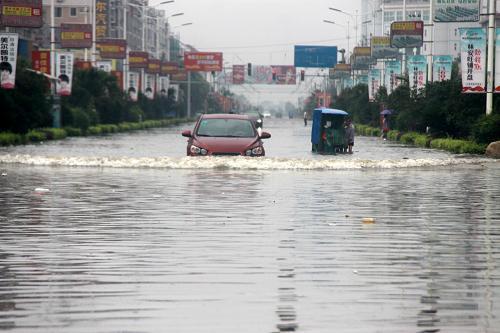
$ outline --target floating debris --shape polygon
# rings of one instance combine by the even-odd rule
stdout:
[[[370,219],[368,216],[367,218],[363,218],[362,221],[363,224],[373,224],[375,223],[375,219],[370,217]]]

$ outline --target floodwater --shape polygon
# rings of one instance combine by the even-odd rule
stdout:
[[[265,128],[274,136],[266,142],[267,157],[261,159],[241,158],[185,158],[185,140],[179,131],[192,125],[104,137],[80,138],[21,147],[0,148],[0,329],[10,332],[97,333],[188,332],[198,333],[347,332],[454,332],[500,332],[500,162],[477,157],[451,155],[444,152],[402,146],[375,138],[356,137],[354,155],[322,156],[310,154],[309,127],[304,128],[301,119],[266,120]],[[376,223],[363,223],[363,218],[373,218]]]

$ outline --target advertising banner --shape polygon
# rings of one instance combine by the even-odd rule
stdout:
[[[495,76],[494,80],[495,86],[495,93],[500,93],[500,28],[496,28],[496,57]]]
[[[387,93],[390,94],[401,84],[399,77],[401,77],[402,73],[402,66],[401,61],[397,60],[399,61],[394,61],[386,62],[385,65],[385,86],[387,90]]]
[[[146,69],[146,73],[151,74],[160,74],[161,66],[161,61],[157,59],[149,59],[148,61],[148,65]]]
[[[56,82],[56,91],[58,95],[63,96],[68,96],[71,94],[73,73],[74,57],[73,53],[67,52],[56,53],[56,76],[58,79]]]
[[[294,48],[294,67],[315,68],[333,68],[337,63],[337,57],[338,51],[337,46],[326,46],[304,45],[295,45]]]
[[[108,37],[108,26],[109,4],[109,0],[95,0],[95,6],[96,4],[95,12],[96,18],[95,16],[96,25],[95,29],[96,33],[96,38],[104,38]]]
[[[179,68],[177,72],[173,74],[170,75],[170,79],[171,81],[180,82],[186,82],[187,80],[187,73],[184,68]]]
[[[112,62],[111,60],[102,60],[100,61],[96,61],[96,68],[107,73],[111,73],[112,69],[113,69]]]
[[[0,26],[28,28],[39,28],[43,26],[42,4],[42,0],[2,0],[0,3]]]
[[[377,59],[392,58],[396,58],[399,54],[399,49],[391,47],[391,42],[390,37],[385,36],[381,37],[371,37],[371,56]]]
[[[116,78],[117,79],[117,83],[121,91],[125,90],[124,89],[123,84],[123,71],[111,70],[110,74]]]
[[[102,39],[96,42],[96,47],[99,52],[102,59],[125,59],[126,57],[127,44],[126,40],[120,39]]]
[[[329,73],[330,79],[338,79],[343,78],[350,77],[351,73],[351,64],[337,64],[334,68],[330,69]]]
[[[198,71],[205,72],[218,71],[222,71],[223,54],[218,52],[185,52],[184,57],[184,68],[188,71]]]
[[[171,74],[174,74],[178,72],[179,70],[179,64],[176,62],[161,62],[160,67],[160,73],[163,77],[164,76]]]
[[[88,48],[92,47],[92,24],[68,24],[62,23],[60,31],[60,38],[61,48]]]
[[[443,56],[433,56],[433,82],[440,82],[450,80],[452,71],[453,57],[449,55]]]
[[[129,54],[129,68],[146,69],[148,66],[149,55],[147,52],[137,51],[130,51]]]
[[[50,62],[50,51],[32,51],[32,68],[37,71],[47,74],[50,74],[51,67]]]
[[[145,74],[145,81],[143,94],[149,99],[154,99],[155,93],[155,75],[151,74]]]
[[[17,60],[18,40],[18,33],[0,33],[0,87],[4,89],[13,89],[15,86],[15,81]]]
[[[252,67],[252,75],[250,76],[245,76],[245,83],[254,84],[271,84],[272,82],[272,69],[270,66],[254,65]]]
[[[235,84],[243,84],[245,81],[245,65],[233,65],[232,79],[232,83]]]
[[[83,70],[88,70],[92,69],[92,62],[90,61],[76,60],[74,66],[76,69]]]
[[[427,61],[426,56],[422,55],[414,55],[412,56],[408,56],[407,61],[407,70],[409,77],[409,86],[411,90],[417,90],[424,89],[427,81]]]
[[[368,79],[368,75],[364,74],[360,74],[362,75],[356,75],[355,78],[355,85],[363,84],[364,85],[368,85],[369,80]]]
[[[480,93],[485,92],[485,80],[486,56],[486,30],[483,28],[459,28],[460,38],[462,78],[462,93]]]
[[[391,23],[391,32],[390,34],[391,46],[395,48],[409,48],[420,47],[423,45],[423,41],[424,21],[399,21]]]
[[[480,0],[431,0],[434,1],[434,5],[433,22],[475,22],[479,21],[480,15]]]
[[[157,92],[161,98],[166,98],[168,95],[169,81],[168,77],[164,77],[162,76],[160,77],[159,78],[159,84],[157,88]]]
[[[376,59],[372,58],[371,53],[371,47],[354,47],[353,51],[352,60],[352,69],[355,70],[368,70],[370,65],[376,64]]]
[[[369,72],[368,76],[369,100],[371,102],[375,101],[375,98],[378,92],[380,87],[381,75],[381,70],[379,69],[371,69]]]
[[[139,73],[132,72],[128,72],[128,89],[127,93],[128,93],[129,100],[134,101],[134,102],[138,100],[139,82]]]
[[[296,70],[294,66],[282,65],[278,66],[271,66],[272,74],[275,79],[273,82],[274,84],[283,85],[295,85],[296,83]]]

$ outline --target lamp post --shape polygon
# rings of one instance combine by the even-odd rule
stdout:
[[[349,21],[346,23],[348,23],[347,27],[341,24],[339,24],[335,22],[328,20],[323,20],[323,22],[331,24],[340,26],[346,29],[347,33],[347,55],[349,59],[350,45]]]
[[[493,103],[494,81],[494,66],[495,44],[495,32],[496,0],[489,0],[488,3],[488,33],[487,54],[488,58],[487,63],[487,88],[486,111],[486,115],[490,115],[493,110]]]
[[[357,46],[358,40],[358,25],[357,18],[358,16],[357,11],[356,9],[356,14],[352,14],[336,8],[330,7],[329,8],[330,10],[341,13],[345,15],[347,15],[354,19],[355,23],[355,42]],[[349,20],[348,23],[349,25]]]

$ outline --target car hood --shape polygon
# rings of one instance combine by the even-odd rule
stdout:
[[[255,137],[248,138],[220,137],[195,137],[195,142],[192,142],[201,148],[205,148],[210,152],[222,152],[239,153],[249,148],[256,143],[259,139]]]

